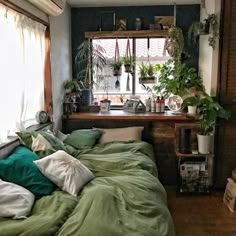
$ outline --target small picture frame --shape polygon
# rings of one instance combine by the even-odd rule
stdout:
[[[154,23],[161,26],[161,28],[165,30],[165,29],[169,29],[174,23],[174,16],[154,16]]]
[[[127,19],[123,18],[119,18],[117,19],[116,20],[116,31],[123,31],[127,30]]]

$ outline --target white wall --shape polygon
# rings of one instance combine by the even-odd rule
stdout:
[[[215,96],[217,91],[218,66],[219,56],[219,44],[217,39],[217,44],[215,49],[213,50],[208,44],[208,39],[209,35],[202,35],[201,37],[200,35],[199,48],[199,72],[203,79],[203,82],[206,88],[206,92],[210,94],[211,96]],[[205,9],[201,7],[201,20],[202,20],[207,17],[207,13],[210,14],[215,13],[218,17],[219,23],[220,19],[221,1],[222,0],[205,0]]]
[[[63,109],[62,105],[64,92],[62,85],[64,81],[72,78],[71,45],[71,19],[70,6],[66,5],[65,9],[61,15],[54,17],[49,17],[50,25],[51,47],[51,65],[52,85],[53,107],[53,117],[55,124],[55,129],[61,129],[61,117],[63,113]]]

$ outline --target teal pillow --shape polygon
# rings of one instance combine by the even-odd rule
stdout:
[[[91,149],[95,145],[97,141],[100,137],[102,133],[103,132],[98,129],[79,129],[81,130],[76,130],[69,134],[63,142],[77,149]]]
[[[39,160],[38,156],[27,148],[22,146],[20,146],[15,148],[11,154],[5,159],[0,161],[0,178],[5,181],[14,183],[19,185],[27,189],[33,193],[37,198],[50,194],[54,189],[54,184],[42,174],[33,161]]]
[[[58,139],[52,132],[46,131],[33,131],[31,132],[16,132],[19,138],[21,143],[37,154],[40,158],[47,156],[57,151],[58,150],[65,150],[65,148],[63,142]]]

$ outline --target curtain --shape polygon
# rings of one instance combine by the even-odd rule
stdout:
[[[45,51],[45,34],[46,26],[35,21],[1,4],[0,5],[0,71],[0,108],[1,112],[0,119],[0,142],[3,142],[8,136],[13,134],[17,131],[21,131],[30,126],[37,123],[35,119],[36,112],[43,109],[44,105],[44,73]]]

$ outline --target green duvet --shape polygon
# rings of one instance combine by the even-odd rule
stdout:
[[[166,198],[166,192],[157,177],[157,171],[153,159],[152,147],[148,143],[142,142],[132,142],[128,143],[114,142],[116,143],[101,144],[96,146],[91,150],[81,152],[69,147],[68,152],[77,158],[91,170],[95,174],[96,178],[86,185],[81,192],[78,197],[73,197],[59,190],[50,195],[37,200],[32,210],[32,215],[26,219],[20,220],[0,219],[0,236],[47,236],[51,235],[64,236],[149,236],[175,236],[174,228],[171,216],[167,207]]]

